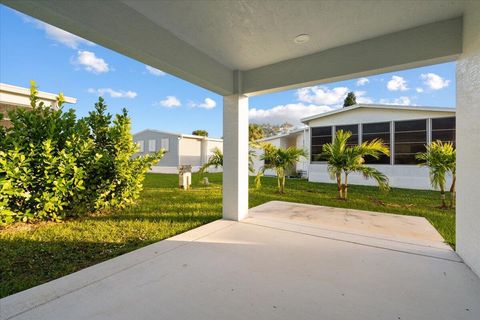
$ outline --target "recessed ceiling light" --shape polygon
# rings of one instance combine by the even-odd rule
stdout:
[[[306,34],[299,34],[301,35],[297,35],[294,39],[294,42],[298,44],[302,44],[308,42],[310,38],[310,35]]]

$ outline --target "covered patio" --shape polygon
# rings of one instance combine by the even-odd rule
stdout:
[[[468,268],[424,218],[278,202],[271,202],[251,209],[249,217],[240,222],[220,220],[53,281],[2,299],[2,319],[209,319],[416,319],[479,319],[480,279]]]
[[[116,319],[144,318],[207,319],[335,318],[342,319],[478,319],[480,314],[480,224],[476,186],[480,178],[479,118],[480,114],[480,2],[476,1],[280,1],[120,1],[0,0],[10,7],[224,96],[224,148],[223,219],[202,227],[41,286],[1,300],[1,319],[63,319],[67,318]],[[273,216],[248,211],[248,96],[457,60],[457,253],[452,251],[426,229],[427,236],[411,237],[398,233],[398,228],[364,227],[350,223],[347,231],[341,228],[329,212],[330,222],[320,224],[303,212],[296,221],[289,210],[272,209]],[[370,221],[381,219],[366,215],[361,217]],[[407,219],[400,224],[416,223]]]

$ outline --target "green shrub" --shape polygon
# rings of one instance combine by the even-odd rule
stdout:
[[[13,128],[0,131],[2,142],[0,146],[0,223],[8,223],[16,221],[47,220],[57,221],[69,216],[73,216],[96,210],[104,210],[122,208],[134,202],[138,197],[141,190],[144,176],[149,167],[163,156],[163,152],[144,157],[131,158],[137,149],[129,129],[131,124],[126,109],[112,121],[112,115],[106,113],[106,105],[101,97],[95,105],[95,110],[84,118],[77,121],[74,110],[62,111],[63,95],[58,96],[58,109],[53,109],[38,102],[36,86],[32,83],[31,94],[31,109],[17,109],[9,113]]]

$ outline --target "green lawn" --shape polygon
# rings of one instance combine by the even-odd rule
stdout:
[[[138,204],[126,210],[110,214],[99,214],[59,223],[17,224],[0,229],[0,298],[65,275],[86,267],[188,230],[217,219],[221,217],[221,174],[209,174],[210,185],[206,187],[200,185],[198,175],[193,176],[193,190],[183,191],[176,188],[178,180],[177,175],[155,174],[148,174],[145,183],[145,189]],[[455,219],[453,210],[442,210],[437,208],[439,192],[398,189],[393,189],[388,193],[380,193],[376,187],[352,186],[348,189],[350,198],[347,202],[336,199],[336,186],[332,184],[309,183],[303,180],[287,180],[287,194],[281,195],[276,192],[276,180],[272,178],[264,178],[262,190],[257,191],[250,189],[250,207],[274,200],[279,200],[402,214],[424,216],[435,226],[450,245],[455,246]]]

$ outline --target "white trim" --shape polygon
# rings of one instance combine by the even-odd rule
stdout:
[[[0,83],[0,92],[8,93],[13,94],[24,96],[30,96],[30,89],[28,88],[21,87],[3,83]],[[48,93],[49,92],[38,91],[38,95],[37,93],[38,98],[47,100],[56,101],[58,94]],[[77,99],[72,97],[64,96],[64,102],[73,104],[77,102]]]
[[[380,109],[400,110],[413,111],[413,112],[417,111],[440,112],[449,112],[455,114],[456,110],[455,108],[439,107],[417,106],[407,106],[393,105],[371,104],[357,104],[352,106],[348,107],[341,108],[327,112],[307,117],[301,119],[301,122],[306,124],[310,121],[316,119],[330,116],[338,113],[347,112],[361,108]]]

